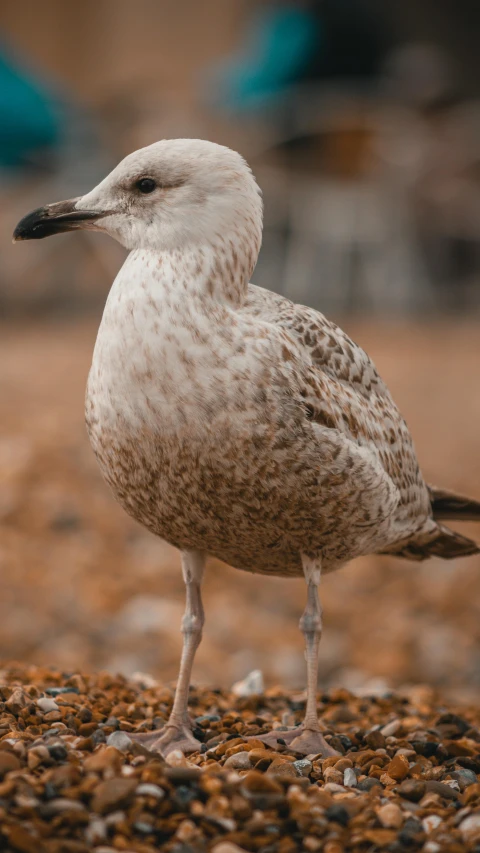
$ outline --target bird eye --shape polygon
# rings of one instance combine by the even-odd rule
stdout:
[[[156,189],[157,185],[154,179],[150,178],[142,178],[136,182],[135,187],[143,194],[147,194],[152,193]]]

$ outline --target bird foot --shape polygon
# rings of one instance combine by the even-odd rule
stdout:
[[[195,738],[188,724],[174,725],[167,723],[163,729],[154,731],[136,734],[129,734],[129,737],[143,746],[149,751],[159,753],[165,758],[175,750],[180,750],[185,754],[199,751],[201,747],[201,743]]]
[[[332,756],[340,756],[339,752],[329,745],[319,730],[312,729],[305,727],[304,724],[286,731],[276,730],[268,733],[255,736],[255,738],[274,748],[280,747],[284,744],[279,743],[279,739],[296,752],[306,755],[320,754],[324,758]]]

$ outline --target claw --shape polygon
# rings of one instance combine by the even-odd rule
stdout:
[[[157,730],[149,732],[136,734],[129,734],[129,737],[139,743],[151,752],[157,752],[165,758],[174,750],[180,750],[185,754],[199,751],[201,747],[201,743],[195,738],[187,725],[177,726],[168,724],[161,730]]]
[[[331,747],[324,738],[320,731],[307,728],[302,725],[286,731],[279,730],[270,732],[263,735],[256,735],[255,738],[259,739],[267,745],[273,748],[277,748],[282,745],[277,742],[281,740],[294,751],[306,755],[321,754],[323,758],[331,756],[340,756],[340,753]]]

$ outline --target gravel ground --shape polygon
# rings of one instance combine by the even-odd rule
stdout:
[[[295,853],[301,851],[329,853],[420,850],[426,853],[480,852],[480,713],[478,708],[457,708],[437,703],[430,689],[418,686],[408,695],[356,696],[340,688],[320,697],[319,708],[329,732],[326,736],[342,756],[323,760],[316,756],[299,756],[280,745],[278,751],[267,750],[257,736],[274,725],[281,739],[282,727],[301,720],[305,697],[273,689],[260,696],[237,697],[218,690],[192,689],[190,705],[202,751],[186,758],[181,752],[171,753],[167,762],[130,740],[129,733],[164,723],[172,702],[172,690],[149,679],[131,681],[103,673],[94,676],[12,664],[0,672],[0,849],[25,853],[111,853],[122,851],[185,853],[258,851],[262,853]]]

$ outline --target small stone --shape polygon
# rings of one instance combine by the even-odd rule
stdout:
[[[402,724],[399,719],[394,719],[383,727],[380,731],[384,738],[395,735],[400,729]]]
[[[386,768],[388,775],[396,781],[402,781],[407,776],[409,769],[409,764],[408,760],[405,756],[397,754],[389,763]]]
[[[470,843],[480,840],[480,813],[476,813],[470,815],[463,820],[459,826],[459,827],[463,840]]]
[[[393,803],[387,803],[378,809],[377,816],[380,822],[384,828],[399,829],[403,824],[404,820],[404,816],[400,808]]]
[[[126,732],[122,731],[115,731],[109,735],[106,742],[108,746],[111,746],[117,749],[122,753],[127,753],[132,746],[132,741]]]
[[[58,711],[59,707],[55,701],[51,698],[47,697],[42,697],[38,699],[37,698],[36,703],[38,707],[42,712],[47,713],[54,711]]]
[[[85,812],[86,810],[84,804],[76,800],[65,798],[56,798],[49,801],[43,808],[43,814],[48,817],[67,812]]]
[[[419,802],[425,794],[426,788],[425,782],[418,780],[404,780],[397,789],[400,796],[412,802]]]
[[[176,837],[180,842],[187,843],[198,833],[197,828],[194,822],[190,820],[186,819],[180,823],[176,833]]]
[[[165,767],[165,775],[173,784],[180,785],[198,780],[201,774],[200,768],[190,764],[186,764],[183,766]]]
[[[352,768],[347,768],[344,772],[343,782],[344,786],[349,787],[357,787],[357,776]]]
[[[8,834],[8,847],[19,853],[38,853],[42,846],[39,838],[33,835],[18,824],[10,827]]]
[[[242,778],[242,789],[248,794],[283,794],[283,788],[273,779],[255,770],[251,770]]]
[[[365,736],[365,742],[371,749],[375,750],[379,748],[385,748],[386,743],[386,739],[384,734],[380,730],[376,730],[369,733]]]
[[[477,777],[475,773],[471,770],[464,768],[459,769],[450,773],[451,777],[458,782],[461,792],[468,786],[477,782]]]
[[[327,808],[325,812],[325,816],[328,821],[332,821],[340,824],[343,826],[347,826],[350,820],[350,815],[348,811],[344,806],[337,804],[333,804]]]
[[[242,751],[231,755],[225,760],[224,766],[236,770],[249,770],[252,766],[252,762],[250,757],[250,753],[246,751]]]
[[[98,817],[94,817],[90,821],[85,831],[85,836],[87,843],[97,848],[98,843],[105,840],[107,836],[107,825],[104,819]]]
[[[115,772],[119,772],[122,762],[122,755],[115,747],[101,745],[92,755],[85,759],[84,764],[85,770],[89,772],[101,772],[110,767]]]
[[[442,824],[442,819],[439,815],[431,814],[422,819],[422,826],[424,830],[427,834],[431,833],[432,831]]]
[[[233,694],[238,697],[246,697],[263,694],[265,689],[263,675],[260,670],[253,670],[242,680],[234,684],[231,689]]]
[[[52,687],[46,688],[45,692],[50,696],[58,696],[62,694],[74,693],[78,695],[80,692],[85,693],[87,688],[84,685],[84,689],[80,690],[77,686],[64,686],[62,687]],[[72,680],[77,677],[77,678],[81,679],[81,676],[73,676]]]
[[[137,782],[133,779],[114,778],[99,784],[95,790],[92,802],[92,810],[97,813],[104,814],[127,805],[130,801],[137,786]]]
[[[222,841],[217,844],[211,849],[211,853],[249,853],[245,849],[231,842],[227,841]]]
[[[343,784],[344,774],[333,767],[328,767],[323,771],[323,775],[326,782],[336,783],[340,785]]]
[[[270,775],[278,777],[289,777],[293,779],[298,778],[298,775],[292,763],[287,760],[281,760],[275,759],[271,764],[266,772]]]
[[[13,714],[16,716],[26,707],[30,700],[29,699],[21,688],[14,688],[10,697],[5,703],[6,708]]]
[[[358,790],[367,792],[371,791],[374,787],[378,787],[383,790],[383,784],[377,779],[373,777],[368,777],[358,782],[357,786]]]
[[[143,783],[137,786],[135,791],[135,795],[139,796],[143,796],[152,797],[158,800],[164,799],[165,795],[165,791],[160,787],[152,783]]]
[[[4,778],[6,774],[12,771],[20,769],[21,765],[20,761],[15,754],[7,750],[0,750],[0,779]]]
[[[68,754],[66,747],[61,743],[53,743],[55,744],[48,745],[47,748],[51,758],[57,761],[63,761],[67,758]]]
[[[324,786],[323,790],[332,793],[345,793],[346,789],[345,790],[344,786],[334,782],[329,782],[324,785]]]
[[[426,790],[431,791],[437,794],[445,799],[451,800],[455,800],[459,799],[459,793],[453,788],[445,783],[440,782],[435,780],[428,780],[425,784]]]
[[[292,763],[294,767],[299,776],[305,777],[309,776],[313,769],[313,765],[311,761],[307,759],[300,759]]]

